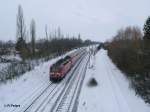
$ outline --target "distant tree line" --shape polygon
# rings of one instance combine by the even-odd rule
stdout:
[[[136,93],[140,95],[145,101],[146,102],[150,103],[150,18],[149,16],[144,25],[143,32],[145,33],[142,33],[140,29],[137,27],[128,27],[124,29],[120,29],[111,41],[105,43],[105,46],[108,50],[108,54],[112,60],[117,66],[119,68],[124,72],[129,79],[131,79],[133,89],[134,88],[136,92]]]
[[[8,55],[10,52],[10,48],[13,48],[15,45],[15,43],[11,41],[7,41],[7,42],[0,41],[0,55]]]
[[[49,33],[46,25],[45,30],[45,38],[43,39],[37,39],[36,36],[36,24],[33,18],[30,25],[30,42],[27,42],[27,31],[24,18],[22,6],[21,8],[20,4],[18,8],[17,21],[17,28],[16,39],[17,39],[16,43],[16,47],[15,47],[18,52],[19,50],[20,56],[21,56],[23,60],[30,58],[37,58],[50,55],[52,54],[59,55],[65,52],[74,48],[83,46],[91,44],[95,44],[97,42],[92,42],[91,40],[87,40],[83,41],[80,34],[76,37],[72,36],[64,36],[59,28],[53,33]]]

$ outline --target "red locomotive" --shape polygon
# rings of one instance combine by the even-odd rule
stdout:
[[[67,56],[66,57],[59,60],[50,67],[50,74],[49,72],[50,76],[50,81],[57,82],[55,81],[59,81],[63,79],[67,73],[72,67],[76,62],[83,54],[84,52],[85,54],[85,49],[83,50],[76,51]]]

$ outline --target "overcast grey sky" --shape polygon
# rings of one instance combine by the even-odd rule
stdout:
[[[1,0],[0,3],[0,40],[15,40],[16,30],[16,17],[18,5],[21,4],[23,8],[24,12],[25,21],[28,29],[29,29],[29,25],[32,18],[34,18],[36,22],[37,30],[37,35],[38,37],[42,37],[44,36],[44,32],[45,24],[47,24],[50,31],[52,31],[59,26],[61,27],[63,33],[65,34],[76,35],[79,33],[81,33],[82,38],[87,39],[89,38],[93,40],[99,41],[103,41],[108,39],[112,37],[116,32],[119,28],[128,26],[129,25],[136,25],[140,27],[142,29],[144,23],[146,18],[150,15],[150,0]]]

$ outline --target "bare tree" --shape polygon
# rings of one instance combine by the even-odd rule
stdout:
[[[57,37],[59,38],[63,37],[62,36],[60,27],[58,27],[57,34],[58,32]]]
[[[25,40],[25,36],[27,35],[25,35],[26,31],[26,28],[24,20],[23,10],[20,4],[18,7],[17,21],[17,35],[16,33],[17,41],[20,37],[21,38]]]
[[[17,40],[16,45],[16,50],[20,52],[20,54],[24,61],[29,55],[29,52],[26,41],[26,35],[27,37],[26,32],[26,28],[24,20],[23,11],[22,7],[21,6],[20,4],[18,7],[17,22],[17,29],[16,36]]]
[[[32,19],[30,26],[30,31],[31,39],[32,53],[33,57],[35,54],[35,46],[36,32],[36,25],[34,19]]]
[[[47,41],[48,39],[48,30],[47,32],[48,29],[46,24],[45,26],[45,34]]]

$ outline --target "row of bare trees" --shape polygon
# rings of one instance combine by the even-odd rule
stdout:
[[[110,43],[108,49],[109,52],[108,53],[110,57],[111,57],[115,64],[123,70],[127,72],[129,74],[134,72],[135,73],[140,70],[141,64],[141,54],[143,53],[142,48],[143,48],[142,41],[142,34],[139,28],[137,27],[127,27],[127,28],[119,30],[117,34]]]
[[[55,54],[64,53],[64,52],[72,49],[78,47],[85,45],[92,44],[93,42],[89,40],[83,41],[80,34],[77,37],[73,36],[64,36],[61,31],[60,26],[56,31],[49,33],[48,31],[47,24],[45,27],[45,37],[42,39],[36,39],[36,24],[33,18],[31,21],[30,28],[30,42],[27,43],[27,31],[26,27],[23,12],[23,10],[20,4],[18,8],[17,21],[17,32],[16,36],[17,40],[16,45],[16,50],[19,51],[20,54],[23,59],[24,60],[30,58],[40,57],[43,56],[47,56],[51,54]]]
[[[68,36],[70,35],[64,36],[60,28],[52,32],[49,32],[47,25],[45,27],[45,36],[38,39],[35,37],[37,37],[36,32],[36,24],[33,18],[32,20],[31,20],[29,32],[28,29],[26,27],[23,11],[23,10],[20,4],[18,7],[17,19],[16,24],[17,28],[16,35],[16,43],[12,43],[11,45],[10,41],[8,44],[3,42],[0,42],[0,56],[3,55],[12,55],[7,53],[9,53],[9,51],[6,47],[10,47],[8,49],[13,49],[13,51],[21,56],[22,60],[17,61],[17,60],[10,61],[6,59],[2,58],[0,58],[0,62],[2,62],[9,63],[7,67],[3,68],[0,72],[0,82],[7,82],[7,80],[12,80],[22,75],[26,72],[33,69],[36,66],[43,62],[53,58],[57,56],[61,55],[70,50],[74,49],[78,47],[81,47],[87,45],[95,43],[93,41],[87,40],[83,41],[80,34],[77,36]],[[30,35],[27,33],[30,32]],[[15,47],[15,51],[14,49]]]
[[[135,89],[136,93],[140,95],[145,101],[146,102],[150,103],[150,92],[149,94],[150,88],[150,46],[150,18],[149,16],[144,25],[143,31],[144,29],[144,33],[141,32],[140,28],[136,27],[128,27],[124,29],[120,29],[111,41],[107,43],[108,54],[109,56],[116,65],[116,66],[122,70],[131,81],[132,83],[132,87]]]

